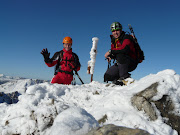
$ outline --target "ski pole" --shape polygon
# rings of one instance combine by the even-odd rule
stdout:
[[[108,57],[104,60],[108,60],[108,66],[107,71],[111,66],[111,59],[110,61]],[[109,82],[107,81],[106,81],[107,83]]]
[[[75,70],[74,70],[76,75],[77,75],[82,84],[84,84],[84,83],[80,77],[77,71]]]

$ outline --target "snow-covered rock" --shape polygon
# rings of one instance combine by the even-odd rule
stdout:
[[[153,121],[150,120],[147,114],[143,111],[139,111],[131,104],[131,98],[136,94],[142,91],[158,81],[157,94],[151,98],[155,101],[160,100],[165,95],[169,95],[174,103],[174,113],[179,116],[180,108],[180,76],[172,70],[165,70],[155,74],[151,74],[139,80],[135,80],[135,82],[126,86],[122,86],[106,87],[106,84],[100,83],[93,81],[92,83],[81,85],[69,85],[51,84],[47,82],[39,84],[35,84],[28,86],[26,91],[19,96],[19,103],[9,105],[5,103],[0,104],[0,132],[4,135],[15,134],[19,134],[23,135],[30,134],[50,135],[48,134],[58,135],[63,132],[64,134],[69,135],[75,134],[79,135],[87,133],[93,128],[109,124],[131,128],[135,129],[136,128],[144,130],[155,135],[177,135],[178,132],[164,122],[164,118],[157,111],[157,119]],[[97,121],[101,120],[106,115],[106,119],[102,123],[98,125]]]

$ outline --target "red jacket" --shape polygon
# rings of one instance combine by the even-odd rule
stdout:
[[[80,69],[80,64],[78,56],[74,53],[73,54],[72,49],[68,51],[67,51],[64,49],[59,52],[56,52],[52,58],[45,61],[46,65],[49,67],[55,66],[56,64],[56,73],[54,77],[51,82],[52,83],[66,84],[70,84],[73,79],[73,70],[79,71]]]
[[[124,53],[125,54],[129,56],[133,59],[136,60],[136,54],[134,46],[134,44],[130,39],[126,39],[125,35],[126,37],[125,33],[122,33],[120,37],[117,39],[113,39],[113,36],[111,35],[112,40],[111,45],[112,54]]]

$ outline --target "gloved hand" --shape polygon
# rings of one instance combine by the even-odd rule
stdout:
[[[44,49],[43,49],[41,53],[43,56],[45,60],[49,59],[50,54],[47,49],[48,48]]]

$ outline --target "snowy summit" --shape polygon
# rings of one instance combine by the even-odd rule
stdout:
[[[20,79],[15,81],[11,80],[11,81],[1,83],[0,88],[0,93],[8,93],[18,91],[20,94],[18,98],[19,102],[12,104],[7,104],[4,100],[0,100],[0,133],[3,135],[19,134],[24,135],[30,134],[43,135],[82,135],[88,133],[91,129],[109,124],[131,128],[135,129],[136,128],[144,130],[154,135],[178,135],[177,131],[170,126],[164,123],[162,116],[158,112],[157,120],[151,121],[144,111],[139,111],[133,105],[132,107],[131,99],[135,94],[145,89],[154,83],[158,82],[159,84],[157,88],[157,95],[152,98],[156,101],[161,99],[163,95],[169,95],[175,104],[175,108],[174,113],[178,114],[180,111],[180,75],[176,74],[175,71],[167,69],[156,74],[151,74],[139,80],[135,80],[135,82],[126,86],[111,86],[106,87],[106,84],[93,81],[92,83],[81,85],[70,85],[52,84],[48,82],[32,83],[26,83],[29,81],[25,79]],[[98,123],[98,120],[102,119],[106,115],[106,120],[102,123]],[[3,81],[2,75],[0,80]]]

